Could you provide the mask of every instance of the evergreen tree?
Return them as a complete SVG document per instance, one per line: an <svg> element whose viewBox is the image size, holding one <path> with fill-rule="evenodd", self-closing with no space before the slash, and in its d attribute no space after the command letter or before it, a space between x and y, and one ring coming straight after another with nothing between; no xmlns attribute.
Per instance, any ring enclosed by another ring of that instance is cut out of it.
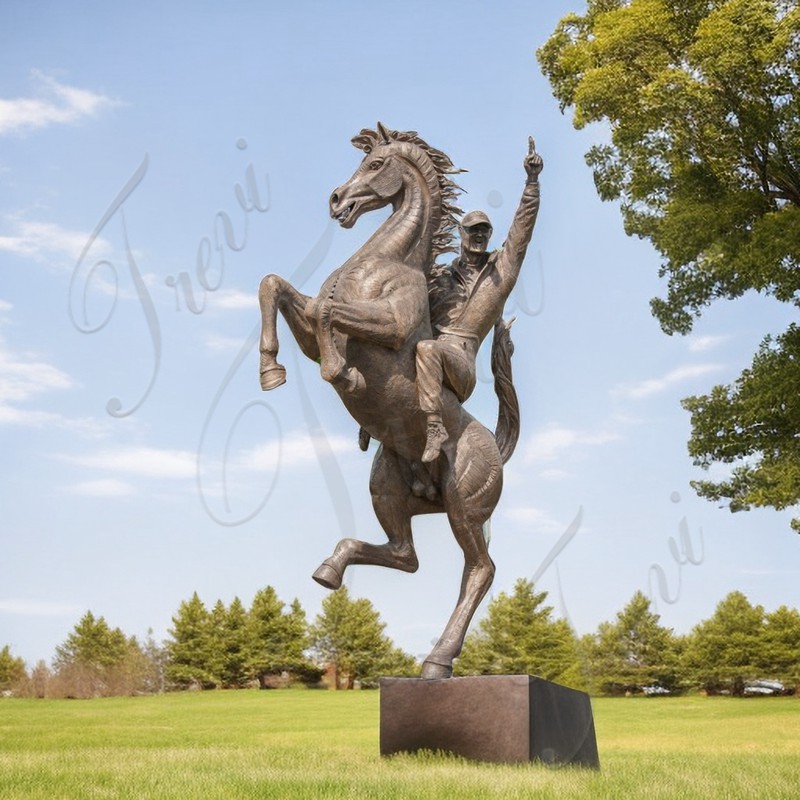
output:
<svg viewBox="0 0 800 800"><path fill-rule="evenodd" d="M0 693L7 692L19 693L23 686L27 681L27 674L25 662L22 658L12 656L10 645L5 645L0 652Z"/></svg>
<svg viewBox="0 0 800 800"><path fill-rule="evenodd" d="M580 682L577 666L575 637L566 621L552 618L552 607L544 605L548 592L535 593L532 581L519 578L511 595L502 592L490 602L486 617L481 620L477 631L468 634L456 666L457 674L532 674L551 680L574 685Z"/></svg>
<svg viewBox="0 0 800 800"><path fill-rule="evenodd" d="M679 687L678 643L671 629L663 627L660 623L660 616L651 610L650 601L641 591L637 591L624 609L617 614L614 622L602 622L588 647L588 654L595 683L600 691L610 694L640 691L644 686L658 685L668 690L674 690Z"/></svg>
<svg viewBox="0 0 800 800"><path fill-rule="evenodd" d="M287 612L272 586L268 586L255 595L248 617L249 649L248 669L257 677L263 689L275 684L284 673L289 673L307 682L317 682L322 672L310 662L305 653L310 643L307 619L299 600L295 599Z"/></svg>
<svg viewBox="0 0 800 800"><path fill-rule="evenodd" d="M778 679L791 687L800 687L800 612L784 605L766 615L761 650L761 659L762 677Z"/></svg>
<svg viewBox="0 0 800 800"><path fill-rule="evenodd" d="M378 613L367 599L351 599L345 586L324 598L321 612L312 629L312 645L321 662L333 670L335 687L352 689L356 681L372 684L398 664L397 652L389 638L384 635L385 624L381 621Z"/></svg>
<svg viewBox="0 0 800 800"><path fill-rule="evenodd" d="M135 676L131 676L131 667L138 654L138 646L135 639L128 640L119 628L111 629L103 617L96 618L89 610L80 620L62 645L57 646L54 666L60 694L83 698L135 692Z"/></svg>
<svg viewBox="0 0 800 800"><path fill-rule="evenodd" d="M709 692L730 691L735 694L741 694L744 688L744 681L761 678L764 655L765 614L763 607L751 605L744 593L733 591L718 604L712 617L696 625L688 638L685 656L685 664L688 675L694 683Z"/></svg>
<svg viewBox="0 0 800 800"><path fill-rule="evenodd" d="M176 615L172 618L173 626L169 631L170 637L166 643L168 662L165 669L167 681L179 688L201 687L210 688L214 686L214 666L212 662L212 647L211 622L208 610L195 592L190 600L182 602Z"/></svg>
<svg viewBox="0 0 800 800"><path fill-rule="evenodd" d="M248 646L247 613L239 598L235 597L228 609L224 613L222 620L220 634L218 639L220 650L219 654L221 666L219 676L221 685L226 688L242 688L251 678L251 673L247 671ZM212 620L216 616L212 612Z"/></svg>

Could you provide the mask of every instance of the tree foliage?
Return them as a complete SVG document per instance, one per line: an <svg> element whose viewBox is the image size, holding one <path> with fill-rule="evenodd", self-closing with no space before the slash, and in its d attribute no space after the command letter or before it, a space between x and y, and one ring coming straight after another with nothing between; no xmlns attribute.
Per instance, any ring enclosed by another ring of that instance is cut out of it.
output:
<svg viewBox="0 0 800 800"><path fill-rule="evenodd" d="M287 611L272 587L267 587L255 595L248 617L248 658L247 665L249 674L256 678L262 688L278 684L277 678L288 673L308 682L316 682L322 673L307 657L306 652L310 645L309 628L305 612L296 598Z"/></svg>
<svg viewBox="0 0 800 800"><path fill-rule="evenodd" d="M565 16L537 56L563 109L572 107L576 128L598 121L611 127L610 142L593 146L587 155L601 199L620 201L627 234L649 239L663 257L661 276L668 278L667 297L652 300L652 310L666 333L687 333L704 308L718 298L736 299L750 289L800 306L800 9L794 0L588 0L586 14ZM687 400L694 427L690 448L698 464L745 461L729 481L696 483L701 495L714 499L729 498L731 511L757 504L782 508L800 501L800 470L797 466L798 394L768 388L773 375L780 375L779 386L797 385L798 334L794 326L781 337L765 342L750 371L731 387L718 387L708 396Z"/></svg>
<svg viewBox="0 0 800 800"><path fill-rule="evenodd" d="M287 682L281 676L290 675L312 684L320 679L321 672L306 656L309 638L305 613L296 599L287 611L272 586L256 593L250 609L246 609L238 596L227 606L219 599L209 611L195 592L189 601L184 601L175 615L166 648L167 654L166 677L175 688L242 688L257 680L262 689Z"/></svg>
<svg viewBox="0 0 800 800"><path fill-rule="evenodd" d="M650 600L639 590L631 600L616 616L615 621L601 623L595 636L588 639L586 653L599 690L607 694L619 694L638 691L647 686L657 685L671 692L679 687L679 643L672 630L661 625L659 615L650 609Z"/></svg>
<svg viewBox="0 0 800 800"><path fill-rule="evenodd" d="M712 693L723 689L741 693L746 680L759 679L765 657L761 650L765 621L765 613L762 605L752 606L743 593L736 591L731 593L718 604L712 617L696 625L688 641L685 662L685 667L695 683Z"/></svg>
<svg viewBox="0 0 800 800"><path fill-rule="evenodd" d="M27 680L28 677L24 659L13 656L9 645L5 645L0 651L0 693L5 692L11 692L16 693Z"/></svg>
<svg viewBox="0 0 800 800"><path fill-rule="evenodd" d="M481 620L477 630L468 635L456 665L458 674L532 674L551 680L574 685L580 681L577 666L576 640L566 620L552 618L552 607L545 605L547 592L535 592L532 581L520 578L516 582L511 595L502 592L489 603L486 616Z"/></svg>
<svg viewBox="0 0 800 800"><path fill-rule="evenodd" d="M321 614L317 616L311 632L312 646L320 663L332 668L335 688L353 688L357 680L363 685L375 683L379 678L387 675L400 676L414 674L418 668L414 659L395 646L384 633L385 625L369 600L362 598L352 599L345 586L330 594L323 600Z"/></svg>
<svg viewBox="0 0 800 800"><path fill-rule="evenodd" d="M57 647L54 662L54 673L47 693L82 698L130 694L148 690L148 658L135 637L127 638L120 628L111 628L102 616L96 618L91 611L87 611L64 642Z"/></svg>
<svg viewBox="0 0 800 800"><path fill-rule="evenodd" d="M169 632L170 636L166 644L168 659L166 670L166 676L169 683L179 688L188 688L194 686L209 688L214 685L213 679L214 667L212 660L211 618L209 613L196 591L189 600L181 603L176 615L172 619L173 625Z"/></svg>

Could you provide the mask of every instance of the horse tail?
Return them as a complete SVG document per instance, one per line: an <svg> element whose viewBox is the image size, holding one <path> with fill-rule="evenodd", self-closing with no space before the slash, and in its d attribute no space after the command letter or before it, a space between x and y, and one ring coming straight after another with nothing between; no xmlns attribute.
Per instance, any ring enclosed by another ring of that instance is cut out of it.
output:
<svg viewBox="0 0 800 800"><path fill-rule="evenodd" d="M520 432L520 416L518 396L513 383L511 362L514 346L510 336L510 328L515 319L506 323L500 315L495 323L491 353L491 367L494 378L494 387L499 403L497 423L494 436L504 464L509 460L514 451L518 441Z"/></svg>

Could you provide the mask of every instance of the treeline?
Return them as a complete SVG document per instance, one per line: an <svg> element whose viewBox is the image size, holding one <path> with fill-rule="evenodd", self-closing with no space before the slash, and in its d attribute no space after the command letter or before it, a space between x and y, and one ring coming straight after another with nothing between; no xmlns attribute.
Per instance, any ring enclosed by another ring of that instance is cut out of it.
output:
<svg viewBox="0 0 800 800"><path fill-rule="evenodd" d="M173 690L286 686L298 682L314 685L323 682L336 689L375 684L381 675L416 675L418 666L414 658L399 650L384 633L385 624L367 599L352 599L345 587L327 596L314 623L310 625L298 599L286 607L271 586L256 593L249 610L237 597L227 606L219 599L209 610L196 593L181 604L172 621L168 639L159 646L150 634L142 643L87 611L62 645L58 646L51 667L40 661L29 673L23 660L12 655L9 645L0 650L0 692L19 696L83 698L154 693Z"/></svg>
<svg viewBox="0 0 800 800"><path fill-rule="evenodd" d="M209 610L196 593L181 604L172 621L168 639L159 646L150 635L143 643L87 612L57 651L51 667L41 661L29 673L23 660L13 656L8 645L0 651L0 693L44 697L90 697L190 689L277 687L298 683L345 688L376 685L381 675L414 676L420 671L416 660L395 646L384 633L385 625L368 600L351 598L345 587L326 596L315 622L310 625L298 600L286 606L270 586L257 593L249 609L237 597L227 606L218 600ZM683 636L662 625L648 598L638 591L613 620L601 623L596 632L579 637L546 603L547 592L536 592L531 582L520 578L510 594L502 592L489 603L486 615L467 637L455 674L534 674L593 694L676 693L687 691L744 694L750 682L766 679L781 682L791 691L800 685L800 611L783 606L768 614L761 605L752 605L741 592L732 592L719 603L713 615Z"/></svg>
<svg viewBox="0 0 800 800"><path fill-rule="evenodd" d="M711 618L698 623L688 635L678 635L660 623L660 616L652 610L650 600L638 591L613 620L601 623L595 633L577 637L563 619L553 619L553 609L545 604L547 592L536 593L531 582L520 579L511 594L502 593L490 602L487 615L467 639L458 663L458 674L530 673L595 694L676 693L691 690L742 695L752 681L769 680L780 682L792 693L800 684L800 611L783 606L768 614L761 605L752 606L744 594L735 590L719 602Z"/></svg>

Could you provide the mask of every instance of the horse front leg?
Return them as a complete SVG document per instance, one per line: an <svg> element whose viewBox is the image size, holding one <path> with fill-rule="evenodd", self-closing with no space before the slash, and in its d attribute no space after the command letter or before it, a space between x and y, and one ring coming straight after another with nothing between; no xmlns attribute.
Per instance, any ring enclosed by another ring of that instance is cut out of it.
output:
<svg viewBox="0 0 800 800"><path fill-rule="evenodd" d="M303 353L312 360L318 360L320 353L315 332L305 313L306 305L311 298L301 293L280 276L272 274L262 279L258 292L262 324L260 343L260 380L262 389L266 391L282 385L286 379L286 369L276 361L279 345L277 334L277 312L280 310Z"/></svg>
<svg viewBox="0 0 800 800"><path fill-rule="evenodd" d="M397 454L380 446L374 461L370 483L373 508L387 539L386 543L378 545L350 538L341 539L330 558L326 559L313 575L314 580L327 588L335 590L341 586L346 568L351 565L375 565L412 573L418 569L418 561L414 546L411 525L411 517L421 503L414 497ZM429 502L424 508L428 511L435 510Z"/></svg>

